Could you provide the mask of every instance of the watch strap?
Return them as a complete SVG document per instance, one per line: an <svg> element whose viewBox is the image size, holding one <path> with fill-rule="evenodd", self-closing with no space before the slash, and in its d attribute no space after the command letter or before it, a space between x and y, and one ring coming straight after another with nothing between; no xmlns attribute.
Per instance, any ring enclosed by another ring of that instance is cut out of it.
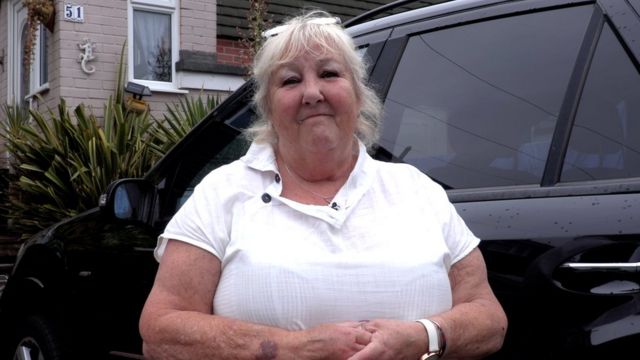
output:
<svg viewBox="0 0 640 360"><path fill-rule="evenodd" d="M440 330L438 325L434 322L428 319L419 319L415 321L421 323L424 327L427 333L428 337L428 349L427 353L421 356L421 360L425 359L434 355L440 356L442 353L442 349L440 349Z"/></svg>

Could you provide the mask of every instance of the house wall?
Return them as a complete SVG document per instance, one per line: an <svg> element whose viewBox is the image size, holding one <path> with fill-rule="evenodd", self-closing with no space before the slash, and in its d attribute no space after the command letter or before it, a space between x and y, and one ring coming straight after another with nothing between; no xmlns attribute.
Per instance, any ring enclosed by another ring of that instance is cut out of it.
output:
<svg viewBox="0 0 640 360"><path fill-rule="evenodd" d="M7 99L7 77L8 71L7 67L8 47L8 12L7 14L8 9L7 2L2 0L0 0L0 99ZM2 104L5 101L1 101Z"/></svg>
<svg viewBox="0 0 640 360"><path fill-rule="evenodd" d="M83 6L84 14L84 23L64 21L64 4L70 2L63 0L53 0L56 12L53 31L48 39L48 88L39 93L43 100L35 100L33 105L43 112L48 108L56 110L61 98L65 99L69 112L82 103L99 118L103 116L103 108L109 97L114 94L117 73L121 55L124 47L125 72L127 57L125 44L128 39L128 0L85 0L71 3ZM180 55L186 50L185 56L195 53L199 56L199 64L206 62L216 64L216 14L217 4L216 0L178 0L179 7L179 33ZM226 96L234 87L226 87L225 82L218 88L198 79L213 76L211 66L204 69L192 69L187 66L176 73L179 88L170 92L162 92L152 89L153 95L143 98L149 104L152 115L161 118L168 104L175 103L183 96L195 96L213 94L222 98ZM5 103L8 98L8 75L10 70L6 65L8 42L10 0L0 0L0 64L4 48L4 67L0 65L0 104ZM82 71L79 58L83 51L79 46L87 39L96 45L93 50L94 59L87 64L95 68L95 72L89 74ZM6 167L6 151L0 138L0 167Z"/></svg>
<svg viewBox="0 0 640 360"><path fill-rule="evenodd" d="M7 65L8 49L8 7L6 1L0 0L0 104L4 104L3 99L7 99L8 73ZM4 145L4 141L0 141L0 168L7 168L7 159L8 155ZM0 119L4 119L4 114L0 108ZM1 192L4 189L0 189Z"/></svg>
<svg viewBox="0 0 640 360"><path fill-rule="evenodd" d="M56 18L59 30L54 38L59 40L58 45L59 56L52 58L51 67L60 73L50 77L51 81L50 92L47 98L57 102L58 97L63 96L71 108L81 103L92 109L96 115L101 116L105 101L114 92L118 67L123 46L127 40L127 1L85 0L83 4L85 15L85 23L66 22ZM180 49L214 53L216 44L216 23L215 18L216 2L208 0L181 0L180 5ZM166 103L176 101L179 96L192 93L196 90L195 95L200 94L200 89L193 89L182 87L178 93L153 91L153 96L143 98L149 103L152 113L159 116L166 108ZM95 73L87 74L82 71L78 59L81 53L79 46L86 37L95 43L94 55L96 59L88 64L95 67ZM58 1L57 9L62 11L63 1ZM124 60L126 61L126 47Z"/></svg>
<svg viewBox="0 0 640 360"><path fill-rule="evenodd" d="M116 73L122 47L127 39L127 1L113 1L85 0L82 5L84 9L84 23L69 22L62 19L63 1L57 1L56 29L54 33L52 46L55 55L50 60L50 90L46 100L57 104L59 97L64 97L69 107L73 108L82 103L91 108L101 115L105 101L113 92L115 87ZM82 52L79 46L86 39L95 43L94 54L95 60L88 62L88 66L95 67L95 72L88 74L82 71L81 66L78 60Z"/></svg>
<svg viewBox="0 0 640 360"><path fill-rule="evenodd" d="M181 49L185 50L209 52L213 53L216 49L216 40L217 18L216 14L217 2L209 0L182 0L181 5L181 21L180 25Z"/></svg>

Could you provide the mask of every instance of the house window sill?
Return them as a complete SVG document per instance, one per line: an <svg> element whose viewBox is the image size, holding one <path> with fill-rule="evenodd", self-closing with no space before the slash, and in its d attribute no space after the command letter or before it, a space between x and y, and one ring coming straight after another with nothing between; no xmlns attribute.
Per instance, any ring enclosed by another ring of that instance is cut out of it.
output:
<svg viewBox="0 0 640 360"><path fill-rule="evenodd" d="M34 91L25 96L25 100L30 100L37 96L49 91L50 87L49 88L49 83L47 82L34 90Z"/></svg>

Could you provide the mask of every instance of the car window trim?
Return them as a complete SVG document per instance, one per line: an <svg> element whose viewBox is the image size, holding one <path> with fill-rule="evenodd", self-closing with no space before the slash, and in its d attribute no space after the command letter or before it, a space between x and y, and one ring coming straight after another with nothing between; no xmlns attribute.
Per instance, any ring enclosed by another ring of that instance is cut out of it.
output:
<svg viewBox="0 0 640 360"><path fill-rule="evenodd" d="M623 46L632 56L630 57L638 69L640 65L635 59L640 59L640 0L633 3L629 1L607 0L597 0L606 16L618 25L611 27Z"/></svg>
<svg viewBox="0 0 640 360"><path fill-rule="evenodd" d="M369 82L376 91L381 99L386 100L387 94L389 90L395 74L409 39L409 36L403 36L386 41L378 57L378 61L374 64L371 73Z"/></svg>
<svg viewBox="0 0 640 360"><path fill-rule="evenodd" d="M508 1L490 4L458 14L449 14L444 17L435 16L426 18L416 22L411 22L403 24L398 24L393 30L390 36L390 40L401 37L419 35L434 31L480 22L490 21L495 19L515 17L535 13L584 6L592 6L597 7L596 0L588 0L566 3L566 1L550 0L540 0L534 3L528 2L523 3L516 1Z"/></svg>
<svg viewBox="0 0 640 360"><path fill-rule="evenodd" d="M598 195L634 193L640 192L640 178L625 178L627 179L600 180L560 183L552 187L541 187L537 185L521 185L501 187L447 190L447 195L452 203L476 202L500 200L511 200L556 197L579 197L593 195Z"/></svg>
<svg viewBox="0 0 640 360"><path fill-rule="evenodd" d="M559 182L569 141L582 94L589 72L590 66L596 51L597 45L605 24L605 19L603 13L598 6L593 6L593 13L588 26L572 72L558 116L541 182L541 187L549 187L554 186Z"/></svg>
<svg viewBox="0 0 640 360"><path fill-rule="evenodd" d="M365 59L365 65L367 66L368 74L370 77L374 66L378 61L384 47L385 41L381 41L379 42L365 44L366 48L363 58Z"/></svg>

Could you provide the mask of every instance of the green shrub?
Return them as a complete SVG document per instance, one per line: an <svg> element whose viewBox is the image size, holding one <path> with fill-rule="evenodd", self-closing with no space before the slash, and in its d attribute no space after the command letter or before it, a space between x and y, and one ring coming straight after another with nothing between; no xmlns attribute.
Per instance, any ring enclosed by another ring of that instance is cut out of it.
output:
<svg viewBox="0 0 640 360"><path fill-rule="evenodd" d="M81 105L74 109L74 121L68 111L64 98L60 102L56 113L49 109L46 115L34 110L29 110L30 118L21 110L8 106L4 108L7 121L2 124L6 147L12 156L11 161L15 180L9 187L9 217L16 231L26 236L63 218L77 214L96 205L100 194L104 191L109 183L118 178L142 176L158 158L158 154L147 145L149 129L152 125L148 113L139 114L123 111L121 106L110 98L105 108L104 127L100 128L98 119Z"/></svg>
<svg viewBox="0 0 640 360"><path fill-rule="evenodd" d="M163 116L163 119L154 119L155 123L151 130L154 141L151 145L158 155L163 155L182 138L198 123L210 112L216 107L220 100L219 97L210 95L205 98L201 94L196 98L192 98L186 97L180 98L178 103L172 104L167 104L167 109Z"/></svg>
<svg viewBox="0 0 640 360"><path fill-rule="evenodd" d="M12 230L26 237L64 218L69 217L96 206L99 197L110 183L119 178L143 176L159 158L163 155L216 106L218 99L209 95L205 100L200 96L194 99L187 97L181 98L177 104L167 105L167 112L162 120L154 119L146 112L140 114L126 111L122 104L110 97L104 109L103 127L99 127L99 120L81 104L74 109L72 117L63 98L55 112L50 109L44 114L32 109L27 112L17 107L7 105L3 107L5 118L1 123L0 136L4 138L11 157L12 173L4 177L9 183L5 196L6 203L4 210L12 225Z"/></svg>
<svg viewBox="0 0 640 360"><path fill-rule="evenodd" d="M12 230L25 238L64 218L78 214L97 205L99 197L111 182L119 178L143 176L159 158L163 155L209 112L215 107L219 99L210 97L193 99L184 96L176 105L168 105L163 121L152 118L148 112L138 113L126 111L123 89L124 75L121 56L114 96L110 97L104 107L104 117L102 122L81 104L73 110L73 116L69 113L65 100L61 99L56 110L48 109L43 114L33 109L26 110L16 106L3 105L4 118L0 120L0 137L4 138L6 147L10 154L11 171L2 178L8 184L0 195L4 201L2 214L8 218Z"/></svg>

